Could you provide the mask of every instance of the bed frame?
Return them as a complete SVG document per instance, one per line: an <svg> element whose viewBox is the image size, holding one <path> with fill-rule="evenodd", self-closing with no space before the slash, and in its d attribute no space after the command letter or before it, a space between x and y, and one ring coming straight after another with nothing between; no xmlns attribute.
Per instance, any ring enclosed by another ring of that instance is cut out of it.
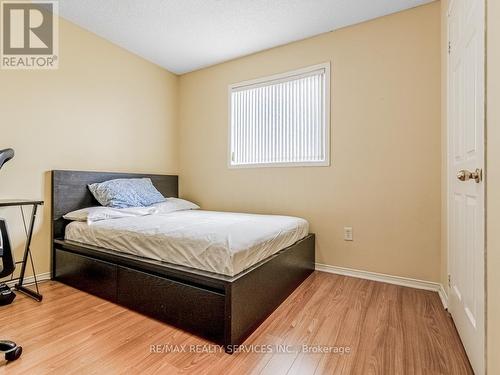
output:
<svg viewBox="0 0 500 375"><path fill-rule="evenodd" d="M230 353L248 337L314 270L315 250L315 236L311 234L296 243L233 277L218 274L121 253L114 251L64 240L65 226L69 223L61 217L68 212L98 204L88 189L87 184L118 178L149 177L157 189L164 195L170 197L178 197L178 176L163 175L71 171L52 171L52 254L51 275L53 279L206 338L221 345Z"/></svg>

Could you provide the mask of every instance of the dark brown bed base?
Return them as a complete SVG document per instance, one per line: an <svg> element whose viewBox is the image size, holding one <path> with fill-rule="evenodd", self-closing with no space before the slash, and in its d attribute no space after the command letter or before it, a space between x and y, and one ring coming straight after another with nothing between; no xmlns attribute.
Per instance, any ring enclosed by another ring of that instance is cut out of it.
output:
<svg viewBox="0 0 500 375"><path fill-rule="evenodd" d="M117 178L150 177L158 190L166 196L178 197L178 176L70 171L52 171L52 278L64 283L204 337L224 346L231 353L235 346L240 344L314 271L315 249L315 236L311 234L287 248L233 277L221 275L135 256L64 240L64 230L68 222L61 217L66 213L81 208L98 205L87 188L87 184Z"/></svg>

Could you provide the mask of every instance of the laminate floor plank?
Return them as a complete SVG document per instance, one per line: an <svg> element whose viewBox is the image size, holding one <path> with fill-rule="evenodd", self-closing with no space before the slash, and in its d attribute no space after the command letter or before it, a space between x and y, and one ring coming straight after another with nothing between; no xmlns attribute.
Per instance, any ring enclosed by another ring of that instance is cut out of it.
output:
<svg viewBox="0 0 500 375"><path fill-rule="evenodd" d="M473 374L466 355L451 318L444 309L437 293L319 272L314 272L246 341L242 351L229 355L208 341L135 312L54 281L43 282L41 286L44 299L40 304L20 294L13 304L0 308L1 338L14 340L25 348L20 360L10 363L0 360L0 374L207 374L318 375L325 374L382 375Z"/></svg>

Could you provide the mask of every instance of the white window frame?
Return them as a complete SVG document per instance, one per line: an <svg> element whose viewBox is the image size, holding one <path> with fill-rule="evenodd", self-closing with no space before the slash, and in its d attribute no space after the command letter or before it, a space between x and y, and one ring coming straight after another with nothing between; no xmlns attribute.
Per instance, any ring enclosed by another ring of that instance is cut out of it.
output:
<svg viewBox="0 0 500 375"><path fill-rule="evenodd" d="M274 167L327 167L331 165L330 159L331 135L330 111L331 103L331 89L330 62L323 63L295 70L268 76L256 79L239 82L228 86L228 127L227 160L228 168L232 169L247 168ZM275 163L232 164L232 152L231 148L232 132L232 125L231 121L232 115L232 94L233 90L242 88L288 81L293 78L299 78L321 69L325 70L325 127L325 161L317 162L297 162Z"/></svg>

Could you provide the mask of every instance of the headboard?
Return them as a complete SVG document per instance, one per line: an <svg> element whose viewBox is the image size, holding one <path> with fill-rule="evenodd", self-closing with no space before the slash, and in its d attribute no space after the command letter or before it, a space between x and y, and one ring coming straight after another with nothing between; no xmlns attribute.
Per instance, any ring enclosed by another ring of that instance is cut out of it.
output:
<svg viewBox="0 0 500 375"><path fill-rule="evenodd" d="M62 239L64 236L64 229L68 222L61 217L66 213L83 208L93 206L98 206L99 204L88 189L88 185L93 183L120 178L150 178L155 187L166 197L178 197L178 176L172 175L139 174L131 173L96 172L78 171L53 170L51 174L52 186L52 239Z"/></svg>

